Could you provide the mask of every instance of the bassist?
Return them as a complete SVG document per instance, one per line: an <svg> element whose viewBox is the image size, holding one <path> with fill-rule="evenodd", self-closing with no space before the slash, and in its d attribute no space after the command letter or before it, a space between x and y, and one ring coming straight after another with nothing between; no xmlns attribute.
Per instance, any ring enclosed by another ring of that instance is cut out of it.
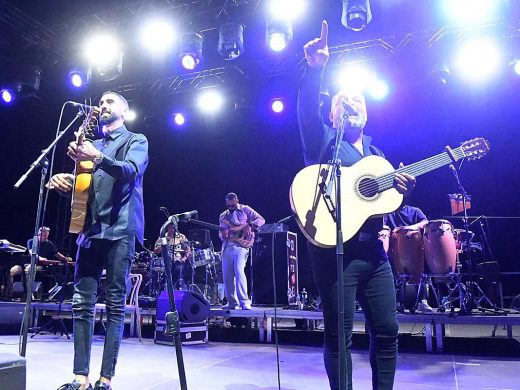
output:
<svg viewBox="0 0 520 390"><path fill-rule="evenodd" d="M224 282L225 294L228 303L222 309L234 309L240 307L244 310L251 310L251 302L247 293L247 282L244 269L249 255L249 249L254 239L254 231L264 224L265 220L262 216L249 206L240 204L238 197L235 193L228 193L225 199L227 209L220 216L219 221L220 227L219 235L223 243L222 250L222 269Z"/></svg>

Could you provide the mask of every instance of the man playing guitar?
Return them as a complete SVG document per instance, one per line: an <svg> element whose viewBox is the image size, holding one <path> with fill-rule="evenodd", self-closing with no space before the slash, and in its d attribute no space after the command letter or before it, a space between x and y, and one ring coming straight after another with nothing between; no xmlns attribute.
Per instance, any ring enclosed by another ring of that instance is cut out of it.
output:
<svg viewBox="0 0 520 390"><path fill-rule="evenodd" d="M233 193L228 193L225 199L227 210L221 213L219 220L220 228L219 235L223 243L222 250L222 268L224 283L225 295L228 303L221 308L226 309L237 309L239 304L242 309L247 310L251 310L251 303L247 293L247 282L244 270L247 260L250 248L254 241L254 231L265 223L264 218L252 208L246 205L239 204L239 200L237 194Z"/></svg>

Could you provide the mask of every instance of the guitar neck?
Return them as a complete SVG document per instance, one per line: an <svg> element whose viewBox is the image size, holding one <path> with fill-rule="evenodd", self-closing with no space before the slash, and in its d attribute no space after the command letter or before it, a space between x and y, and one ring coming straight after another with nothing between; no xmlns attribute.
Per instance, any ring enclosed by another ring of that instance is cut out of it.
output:
<svg viewBox="0 0 520 390"><path fill-rule="evenodd" d="M380 176L375 179L378 185L379 192L387 190L393 187L393 181L396 173L406 173L416 177L453 163L452 156L456 161L465 157L462 147L451 150L451 155L447 151L418 162L409 165L398 169L390 173Z"/></svg>

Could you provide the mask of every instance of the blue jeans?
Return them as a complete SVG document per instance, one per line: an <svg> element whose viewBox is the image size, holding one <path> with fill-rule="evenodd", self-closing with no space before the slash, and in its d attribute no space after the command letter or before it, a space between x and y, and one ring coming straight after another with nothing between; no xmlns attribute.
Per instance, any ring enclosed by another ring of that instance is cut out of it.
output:
<svg viewBox="0 0 520 390"><path fill-rule="evenodd" d="M132 259L134 255L135 236L128 236L117 240L93 239L78 248L72 309L73 310L74 356L74 374L89 376L89 370L92 340L94 329L94 307L96 300L98 286L103 269L106 268L106 300L107 324L101 371L101 376L111 379L114 375L117 358L124 328L126 292L126 286Z"/></svg>
<svg viewBox="0 0 520 390"><path fill-rule="evenodd" d="M346 349L346 389L352 390L352 361L351 356L352 334L356 297L363 310L370 336L370 362L372 370L372 381L373 389L388 390L392 389L396 367L398 327L396 316L396 299L393 275L381 242L348 243L345 245L344 274L344 318ZM308 244L314 277L320 295L324 321L324 361L331 389L335 390L339 390L338 312L337 277L335 249L323 249Z"/></svg>

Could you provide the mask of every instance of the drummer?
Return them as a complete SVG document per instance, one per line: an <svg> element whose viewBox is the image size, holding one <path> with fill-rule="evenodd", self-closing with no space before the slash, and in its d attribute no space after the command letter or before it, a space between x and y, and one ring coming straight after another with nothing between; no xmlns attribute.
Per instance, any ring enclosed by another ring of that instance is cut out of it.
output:
<svg viewBox="0 0 520 390"><path fill-rule="evenodd" d="M189 257L191 253L191 249L189 245L189 242L185 235L176 230L172 224L168 225L168 229L166 237L170 255L173 261L172 274L172 278L175 282L175 288L179 290L188 289L184 279L184 274L187 268L186 261ZM161 239L159 236L154 246L154 253L161 255Z"/></svg>
<svg viewBox="0 0 520 390"><path fill-rule="evenodd" d="M422 231L428 223L428 219L421 209L409 205L404 202L399 209L389 214L385 215L384 220L384 225L389 227L391 232L398 227L407 227L411 229L418 229Z"/></svg>

